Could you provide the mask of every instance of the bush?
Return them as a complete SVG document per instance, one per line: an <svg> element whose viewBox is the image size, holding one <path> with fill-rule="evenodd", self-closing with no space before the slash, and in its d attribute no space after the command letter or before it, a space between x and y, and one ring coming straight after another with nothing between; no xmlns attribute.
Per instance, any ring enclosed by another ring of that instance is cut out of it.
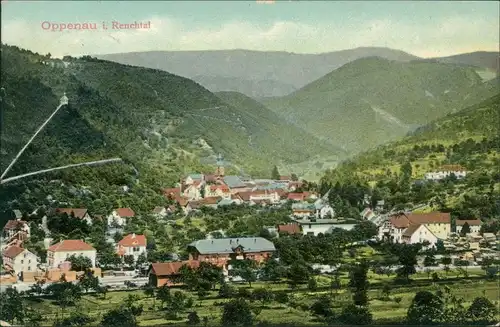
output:
<svg viewBox="0 0 500 327"><path fill-rule="evenodd" d="M363 306L358 306L351 304L343 309L338 319L343 323L351 325L367 325L371 324L373 320L373 316L367 307Z"/></svg>

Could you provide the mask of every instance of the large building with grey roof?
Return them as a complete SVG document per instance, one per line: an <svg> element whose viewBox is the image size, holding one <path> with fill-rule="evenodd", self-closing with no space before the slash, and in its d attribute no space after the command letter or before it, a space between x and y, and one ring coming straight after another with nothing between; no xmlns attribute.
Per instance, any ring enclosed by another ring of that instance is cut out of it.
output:
<svg viewBox="0 0 500 327"><path fill-rule="evenodd" d="M194 241L188 245L189 259L204 262L209 262L227 269L230 260L250 259L260 263L271 257L276 250L274 244L270 241L261 237L244 237L242 238L234 238L210 239Z"/></svg>

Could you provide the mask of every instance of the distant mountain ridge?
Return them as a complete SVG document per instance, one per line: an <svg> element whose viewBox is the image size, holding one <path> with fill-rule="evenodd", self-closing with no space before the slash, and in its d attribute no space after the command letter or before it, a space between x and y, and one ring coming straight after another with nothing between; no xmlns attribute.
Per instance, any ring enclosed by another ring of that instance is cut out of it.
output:
<svg viewBox="0 0 500 327"><path fill-rule="evenodd" d="M439 58L424 59L400 50L380 47L360 47L351 49L315 54L301 54L278 51L260 51L236 49L232 50L180 51L155 51L122 53L94 55L98 58L125 64L163 70L195 80L212 92L227 91L239 92L254 98L262 98L287 95L340 67L352 61L363 58L375 56L390 60L405 62L415 60L434 61L475 66L482 69L497 70L498 64L498 52L476 52Z"/></svg>
<svg viewBox="0 0 500 327"><path fill-rule="evenodd" d="M230 50L190 51L156 51L93 55L100 59L113 61L124 64L164 70L182 76L194 79L213 92L224 91L234 91L258 98L260 97L281 96L288 94L294 89L298 89L349 62L361 58L371 56L379 56L390 60L407 61L421 59L403 51L377 47L364 47L360 48L317 54L300 54L274 51ZM271 88L266 89L261 85L267 85L272 81ZM227 83L232 79L237 82L231 86ZM249 84L256 89L249 90Z"/></svg>
<svg viewBox="0 0 500 327"><path fill-rule="evenodd" d="M239 167L243 167L250 173L267 174L280 159L286 162L301 162L310 157L337 152L334 147L318 140L295 126L288 126L276 114L264 107L259 108L258 114L243 106L235 107L191 80L158 70L128 66L89 57L67 59L66 64L16 47L2 45L2 86L5 90L2 106L4 128L1 135L2 147L2 165L6 165L40 123L57 107L59 97L66 91L71 104L54 118L15 168L25 171L28 167L41 169L51 165L60 165L72 163L73 158L103 158L119 156L147 169L152 168L171 173L177 179L182 169L201 169L198 159L221 152L227 159ZM284 129L284 133L276 133L280 126ZM251 135L256 136L249 142Z"/></svg>
<svg viewBox="0 0 500 327"><path fill-rule="evenodd" d="M489 97L496 91L497 87L493 80L485 84L474 68L440 63L419 61L403 62L393 61L377 57L370 57L353 61L311 83L287 96L262 100L264 105L290 121L301 126L312 134L337 146L343 147L350 152L363 151L403 136L416 127Z"/></svg>
<svg viewBox="0 0 500 327"><path fill-rule="evenodd" d="M498 73L500 69L500 52L494 52L479 51L475 52L454 55L445 57L432 58L429 60L435 60L439 62L446 63L467 65L474 66L480 68L485 68Z"/></svg>

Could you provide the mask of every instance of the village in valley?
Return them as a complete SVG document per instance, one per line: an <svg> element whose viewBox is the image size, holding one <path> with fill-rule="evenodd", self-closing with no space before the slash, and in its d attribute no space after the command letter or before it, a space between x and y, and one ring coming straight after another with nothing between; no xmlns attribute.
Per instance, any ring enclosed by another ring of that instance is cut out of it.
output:
<svg viewBox="0 0 500 327"><path fill-rule="evenodd" d="M276 248L271 240L281 235L301 234L315 237L342 231L351 231L361 223L367 223L377 228L371 239L359 240L362 244L389 239L396 243L413 244L425 244L426 248L434 249L439 246L447 250L459 251L459 255L450 255L450 263L468 266L481 266L482 260L491 260L498 256L497 246L500 233L481 233L481 223L479 219L457 220L453 227L450 214L443 212L418 212L422 205L402 210L389 210L380 199L373 207L368 194L363 198L365 208L358 217L338 217L330 204L330 190L323 194L318 194L316 190L309 190L308 181L299 181L296 177L284 176L274 179L254 179L242 176L224 176L224 167L219 165L213 175L195 173L182 178L176 187L164 189L164 197L171 205L153 208L149 214L161 224L173 225L178 220L196 216L206 209L216 211L226 208L251 207L256 208L257 212L279 210L286 210L290 220L286 223L264 227L271 241L262 237L249 237L227 238L223 230L207 231L206 238L193 240L186 248L189 257L185 260L172 260L180 256L174 252L168 262L148 262L148 243L145 235L133 233L125 234L125 227L142 217L131 208L118 208L104 215L90 212L83 208L45 208L39 227L29 223L23 218L39 215L37 211L27 214L14 209L15 219L9 220L3 229L2 246L3 268L1 278L2 288L12 285L20 289L28 290L31 285L38 283L45 284L62 280L77 281L87 267L108 286L120 289L126 287L128 281L122 276L144 276L137 281L157 287L178 285L177 275L184 265L193 268L199 267L201 262L208 262L221 268L228 282L235 280L230 273L232 259L251 259L260 264L272 258ZM119 259L114 263L115 270L104 271L96 249L83 239L53 239L47 222L49 214L82 221L90 227L96 222L106 225L106 242L110 243ZM46 256L45 261L22 245L30 238L32 226L42 230L45 236L43 240ZM439 171L426 174L426 180L439 181L453 174L463 179L467 173L459 166L445 166ZM315 264L325 271L333 271L334 267ZM83 268L79 272L72 264ZM213 232L218 234L219 238L214 238Z"/></svg>
<svg viewBox="0 0 500 327"><path fill-rule="evenodd" d="M42 2L2 1L0 119L0 326L51 327L171 327L396 326L500 327L500 65L498 47L498 2L388 4L326 1L188 2L105 2ZM108 29L110 21L131 27L133 22L150 22L138 29ZM76 28L97 19L102 21L91 34Z"/></svg>

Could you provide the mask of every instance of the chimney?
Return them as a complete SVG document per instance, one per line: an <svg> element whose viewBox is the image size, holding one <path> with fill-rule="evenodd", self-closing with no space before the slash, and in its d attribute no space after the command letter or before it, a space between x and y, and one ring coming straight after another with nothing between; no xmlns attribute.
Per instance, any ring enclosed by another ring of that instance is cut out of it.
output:
<svg viewBox="0 0 500 327"><path fill-rule="evenodd" d="M232 244L232 239L230 239L230 244Z"/></svg>
<svg viewBox="0 0 500 327"><path fill-rule="evenodd" d="M257 239L255 238L254 238L254 242L255 244Z"/></svg>
<svg viewBox="0 0 500 327"><path fill-rule="evenodd" d="M134 233L133 232L131 238L134 239L136 238L136 234Z"/></svg>
<svg viewBox="0 0 500 327"><path fill-rule="evenodd" d="M238 240L237 238L236 243L239 243L239 239Z"/></svg>

